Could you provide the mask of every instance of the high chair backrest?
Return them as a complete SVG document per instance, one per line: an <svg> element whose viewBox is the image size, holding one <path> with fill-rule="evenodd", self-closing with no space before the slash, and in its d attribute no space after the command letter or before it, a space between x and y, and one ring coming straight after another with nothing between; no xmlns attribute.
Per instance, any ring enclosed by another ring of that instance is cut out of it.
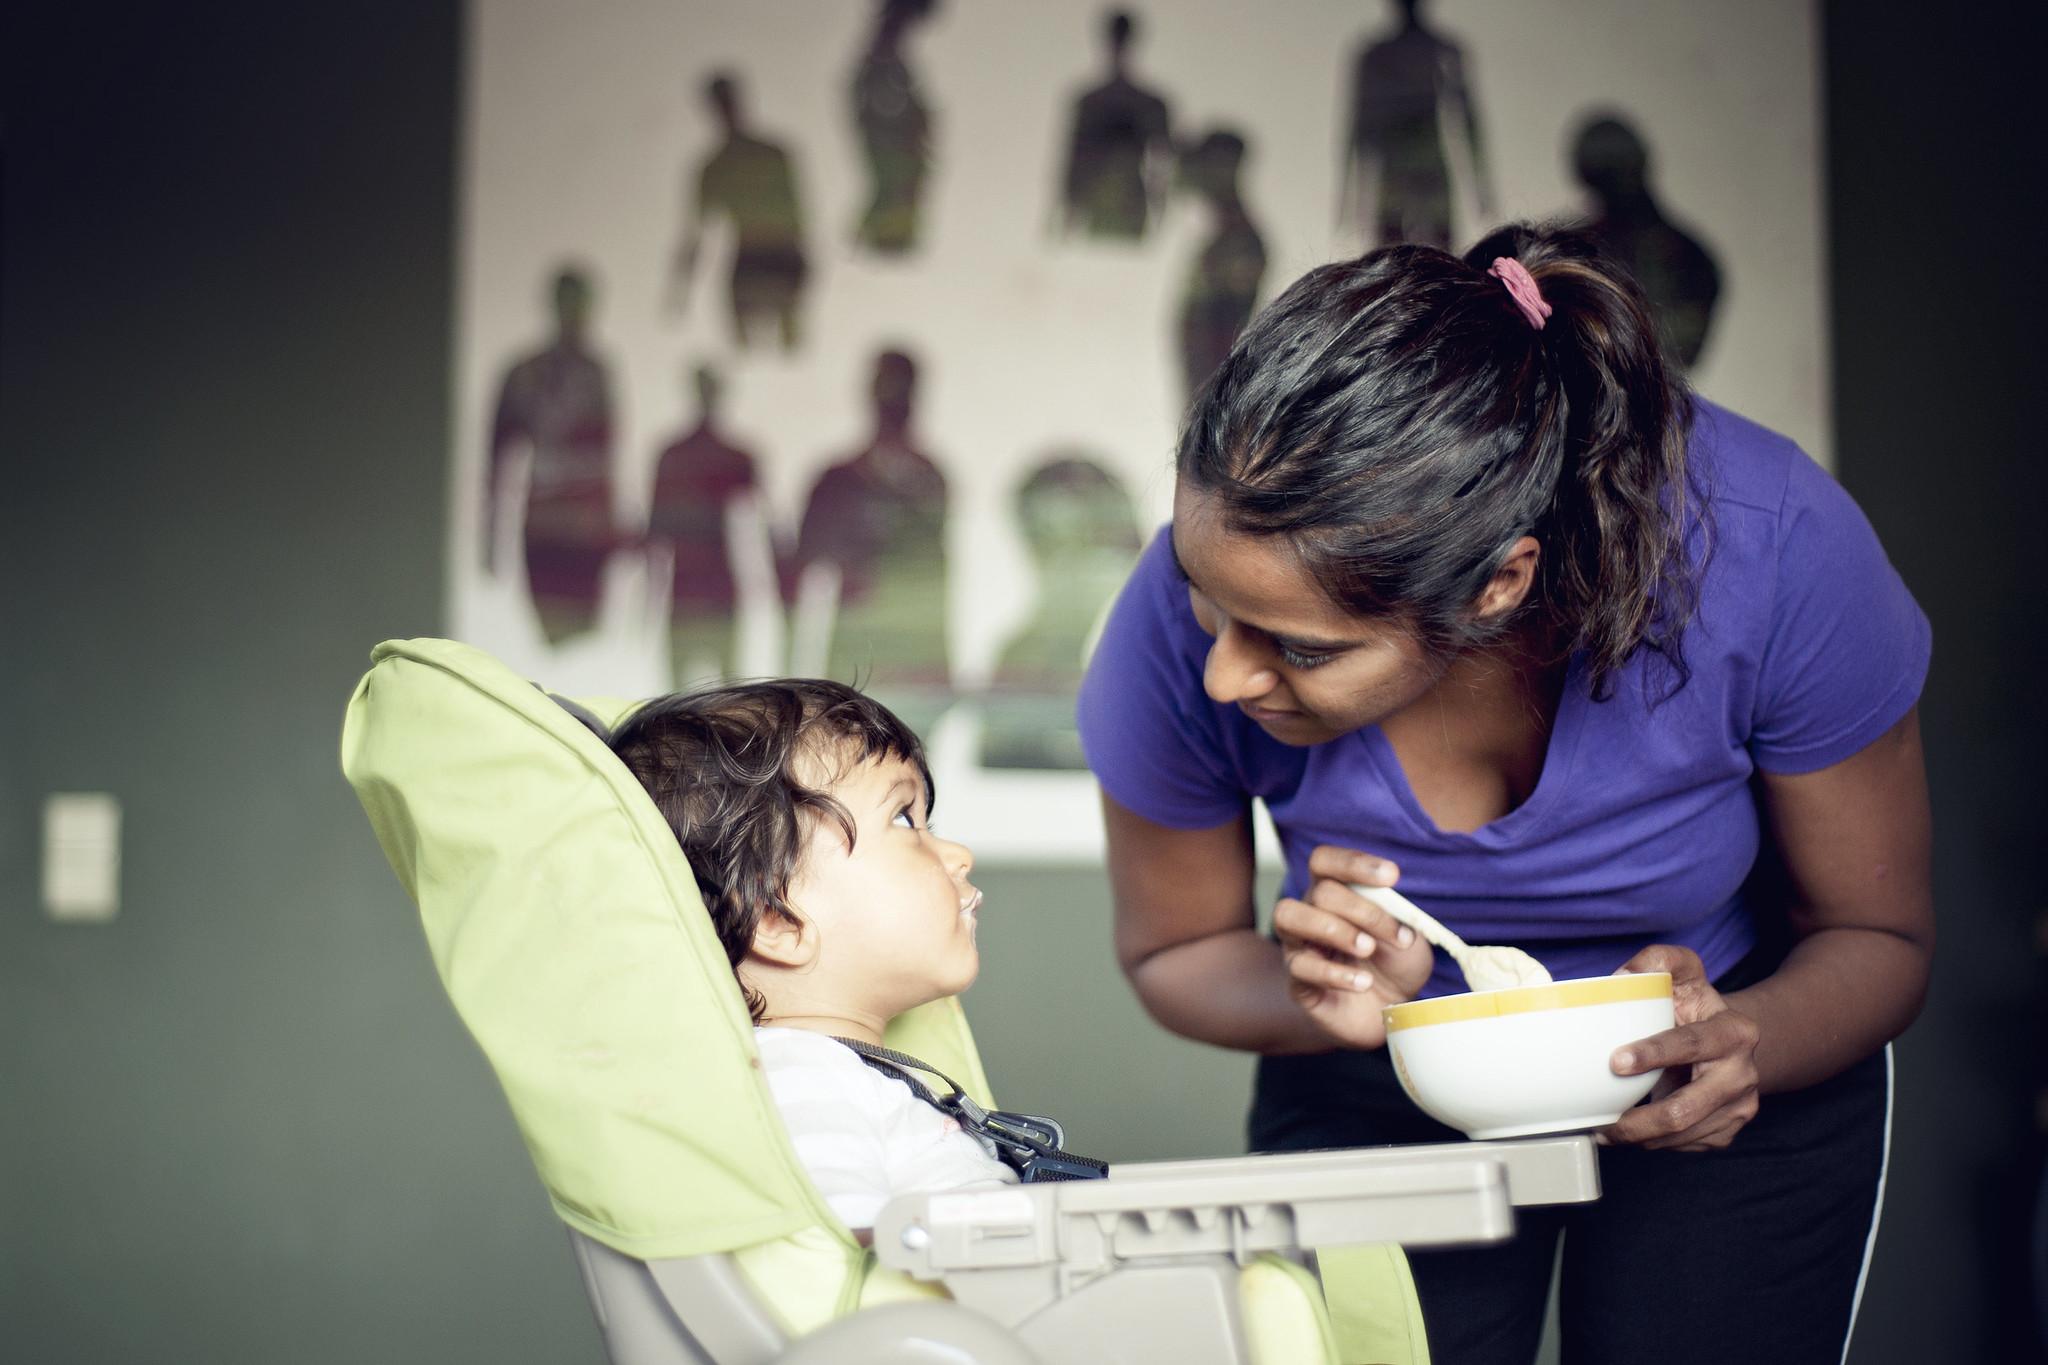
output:
<svg viewBox="0 0 2048 1365"><path fill-rule="evenodd" d="M425 639L381 644L346 713L341 757L388 858L419 906L430 947L452 1002L496 1072L552 1204L565 1223L602 1244L645 1261L740 1249L811 1230L848 1238L802 1174L757 1066L750 1019L680 848L650 798L600 739L553 698L481 651L452 641ZM945 1067L986 1099L986 1084L956 1002L943 1000L897 1020L890 1040ZM580 703L608 726L631 709L617 700Z"/></svg>

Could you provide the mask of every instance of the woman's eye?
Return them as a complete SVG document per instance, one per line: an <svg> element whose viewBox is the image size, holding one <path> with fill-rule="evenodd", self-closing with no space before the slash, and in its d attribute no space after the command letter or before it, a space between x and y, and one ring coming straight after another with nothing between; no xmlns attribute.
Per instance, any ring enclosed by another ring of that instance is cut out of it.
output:
<svg viewBox="0 0 2048 1365"><path fill-rule="evenodd" d="M1276 650L1284 662L1290 667L1303 670L1313 669L1329 662L1338 655L1332 653L1310 654L1298 652L1285 646L1276 644Z"/></svg>

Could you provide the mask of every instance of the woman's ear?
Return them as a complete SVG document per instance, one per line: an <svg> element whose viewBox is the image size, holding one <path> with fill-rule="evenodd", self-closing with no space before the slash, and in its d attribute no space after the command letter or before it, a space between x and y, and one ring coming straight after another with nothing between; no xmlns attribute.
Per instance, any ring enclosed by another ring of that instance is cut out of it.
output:
<svg viewBox="0 0 2048 1365"><path fill-rule="evenodd" d="M753 935L748 955L776 968L800 968L806 966L815 958L819 940L817 933L802 919L778 909L770 908L762 912Z"/></svg>
<svg viewBox="0 0 2048 1365"><path fill-rule="evenodd" d="M1503 616L1515 610L1527 599L1533 587L1540 556L1540 544L1534 537L1525 535L1516 540L1474 603L1474 615L1482 619Z"/></svg>

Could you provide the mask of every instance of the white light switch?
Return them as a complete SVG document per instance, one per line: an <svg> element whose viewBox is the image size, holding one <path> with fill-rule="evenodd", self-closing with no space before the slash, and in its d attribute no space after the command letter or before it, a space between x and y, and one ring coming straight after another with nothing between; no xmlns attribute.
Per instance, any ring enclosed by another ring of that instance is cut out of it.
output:
<svg viewBox="0 0 2048 1365"><path fill-rule="evenodd" d="M57 793L46 800L44 830L43 901L49 918L62 921L105 921L113 918L118 910L120 811L118 799L108 793Z"/></svg>

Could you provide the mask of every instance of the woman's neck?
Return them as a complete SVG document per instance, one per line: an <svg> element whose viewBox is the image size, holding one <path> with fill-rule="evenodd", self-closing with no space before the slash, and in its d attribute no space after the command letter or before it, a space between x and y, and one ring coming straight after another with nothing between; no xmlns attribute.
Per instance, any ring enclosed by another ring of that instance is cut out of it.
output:
<svg viewBox="0 0 2048 1365"><path fill-rule="evenodd" d="M1550 736L1561 700L1568 665L1521 640L1459 656L1427 694L1380 725L1419 803L1441 829L1470 831L1509 812L1531 796L1546 764Z"/></svg>
<svg viewBox="0 0 2048 1365"><path fill-rule="evenodd" d="M1487 648L1471 650L1454 659L1434 686L1419 701L1419 705L1470 733L1526 733L1532 728L1547 734L1556 716L1569 660L1538 628L1530 627L1512 632Z"/></svg>

